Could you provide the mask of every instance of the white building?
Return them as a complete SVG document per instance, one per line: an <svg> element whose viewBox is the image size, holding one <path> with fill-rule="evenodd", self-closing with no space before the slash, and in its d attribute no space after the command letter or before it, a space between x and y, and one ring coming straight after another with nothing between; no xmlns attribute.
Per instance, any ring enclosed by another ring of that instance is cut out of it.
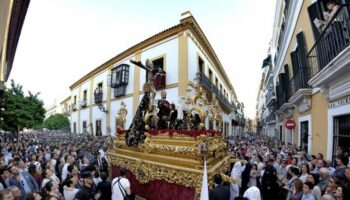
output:
<svg viewBox="0 0 350 200"><path fill-rule="evenodd" d="M186 89L191 89L194 93L194 81L198 72L200 76L200 83L207 92L209 99L215 94L221 105L223 112L223 131L226 136L233 134L233 130L232 121L234 113L234 103L238 103L234 89L229 80L218 58L209 42L194 18L189 12L182 14L180 23L153 36L133 46L99 66L76 82L70 87L71 91L72 112L71 115L71 128L72 132L83 133L87 130L89 133L107 135L114 135L116 128L116 123L117 113L120 107L122 100L126 105L128 112L126 119L125 130L129 127L143 95L142 87L146 80L146 71L130 63L130 59L144 63L148 59L166 72L166 80L164 85L160 84L157 92L156 99L160 99L160 91L167 91L167 101L177 104L179 96L186 96ZM209 128L209 124L207 120L206 126ZM94 95L96 87L98 92Z"/></svg>

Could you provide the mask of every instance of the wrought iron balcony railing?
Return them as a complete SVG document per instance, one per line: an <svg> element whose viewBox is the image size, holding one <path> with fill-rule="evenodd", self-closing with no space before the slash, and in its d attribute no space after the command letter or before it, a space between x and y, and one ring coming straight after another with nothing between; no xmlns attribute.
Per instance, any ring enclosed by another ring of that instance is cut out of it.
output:
<svg viewBox="0 0 350 200"><path fill-rule="evenodd" d="M349 14L350 4L345 4L340 6L340 7L336 12L331 19L323 29L319 37L311 49L308 53L307 57L309 66L311 67L311 78L319 72L341 53L345 48L349 46L350 40L350 32L349 34L350 26L350 19Z"/></svg>
<svg viewBox="0 0 350 200"><path fill-rule="evenodd" d="M299 89L308 88L310 88L309 84L308 86L308 82L310 79L310 73L311 69L309 68L300 68L297 72L290 80L288 84L287 92L286 92L288 96L287 95L287 99L291 98Z"/></svg>
<svg viewBox="0 0 350 200"><path fill-rule="evenodd" d="M199 84L200 84L208 90L212 92L222 104L223 104L230 110L232 110L234 107L220 91L211 81L204 73L198 72Z"/></svg>
<svg viewBox="0 0 350 200"><path fill-rule="evenodd" d="M275 121L276 119L275 113L271 113L265 118L265 122L267 123Z"/></svg>
<svg viewBox="0 0 350 200"><path fill-rule="evenodd" d="M276 98L275 92L273 91L268 91L268 93L266 95L266 99L267 105L270 105L272 101L272 100Z"/></svg>
<svg viewBox="0 0 350 200"><path fill-rule="evenodd" d="M94 99L96 104L101 103L103 99L103 92L101 91L95 91L94 95Z"/></svg>

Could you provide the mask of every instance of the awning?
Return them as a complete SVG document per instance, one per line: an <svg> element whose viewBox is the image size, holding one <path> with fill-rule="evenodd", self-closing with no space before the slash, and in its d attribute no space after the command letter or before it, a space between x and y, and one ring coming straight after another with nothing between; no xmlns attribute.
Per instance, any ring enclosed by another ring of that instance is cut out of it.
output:
<svg viewBox="0 0 350 200"><path fill-rule="evenodd" d="M263 68L269 65L271 61L271 55L268 55L263 61L262 68Z"/></svg>

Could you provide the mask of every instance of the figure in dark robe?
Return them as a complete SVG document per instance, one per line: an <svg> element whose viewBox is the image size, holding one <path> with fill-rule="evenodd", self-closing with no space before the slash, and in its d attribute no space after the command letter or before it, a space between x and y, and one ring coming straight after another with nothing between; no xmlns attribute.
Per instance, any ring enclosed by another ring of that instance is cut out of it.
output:
<svg viewBox="0 0 350 200"><path fill-rule="evenodd" d="M158 115L159 119L158 124L158 129L168 129L168 125L167 124L168 118L170 115L170 111L171 111L170 107L170 103L166 100L166 93L167 92L163 91L161 93L161 98L158 102L158 107L159 111L157 115Z"/></svg>

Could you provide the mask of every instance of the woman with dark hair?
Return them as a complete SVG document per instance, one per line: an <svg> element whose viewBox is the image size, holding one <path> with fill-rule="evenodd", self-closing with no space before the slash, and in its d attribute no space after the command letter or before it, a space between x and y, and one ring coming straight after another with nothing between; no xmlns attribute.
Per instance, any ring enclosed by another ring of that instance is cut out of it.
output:
<svg viewBox="0 0 350 200"><path fill-rule="evenodd" d="M251 187L251 186L255 186L259 187L260 186L259 181L260 173L259 173L257 164L253 163L255 164L252 164L252 168L250 174L250 178L248 186Z"/></svg>
<svg viewBox="0 0 350 200"><path fill-rule="evenodd" d="M312 194L315 196L316 200L320 200L321 198L321 194L322 196L321 190L319 186L315 186L318 184L319 176L314 174L310 174L307 178L306 181L312 183L314 186L312 190Z"/></svg>
<svg viewBox="0 0 350 200"><path fill-rule="evenodd" d="M58 186L57 182L50 180L52 181L47 182L44 188L43 189L43 196L46 198L52 197L56 197L58 199L62 198L61 197L60 193L58 191Z"/></svg>
<svg viewBox="0 0 350 200"><path fill-rule="evenodd" d="M40 200L43 198L39 195L41 194L33 193L29 193L27 194L26 195L26 199L24 200Z"/></svg>
<svg viewBox="0 0 350 200"><path fill-rule="evenodd" d="M309 165L307 163L303 163L301 167L301 174L299 178L304 184L306 181L307 176L310 174Z"/></svg>
<svg viewBox="0 0 350 200"><path fill-rule="evenodd" d="M39 170L37 169L36 165L30 165L28 169L29 174L34 178L38 185L39 187L41 183L41 178L39 174L38 173Z"/></svg>

